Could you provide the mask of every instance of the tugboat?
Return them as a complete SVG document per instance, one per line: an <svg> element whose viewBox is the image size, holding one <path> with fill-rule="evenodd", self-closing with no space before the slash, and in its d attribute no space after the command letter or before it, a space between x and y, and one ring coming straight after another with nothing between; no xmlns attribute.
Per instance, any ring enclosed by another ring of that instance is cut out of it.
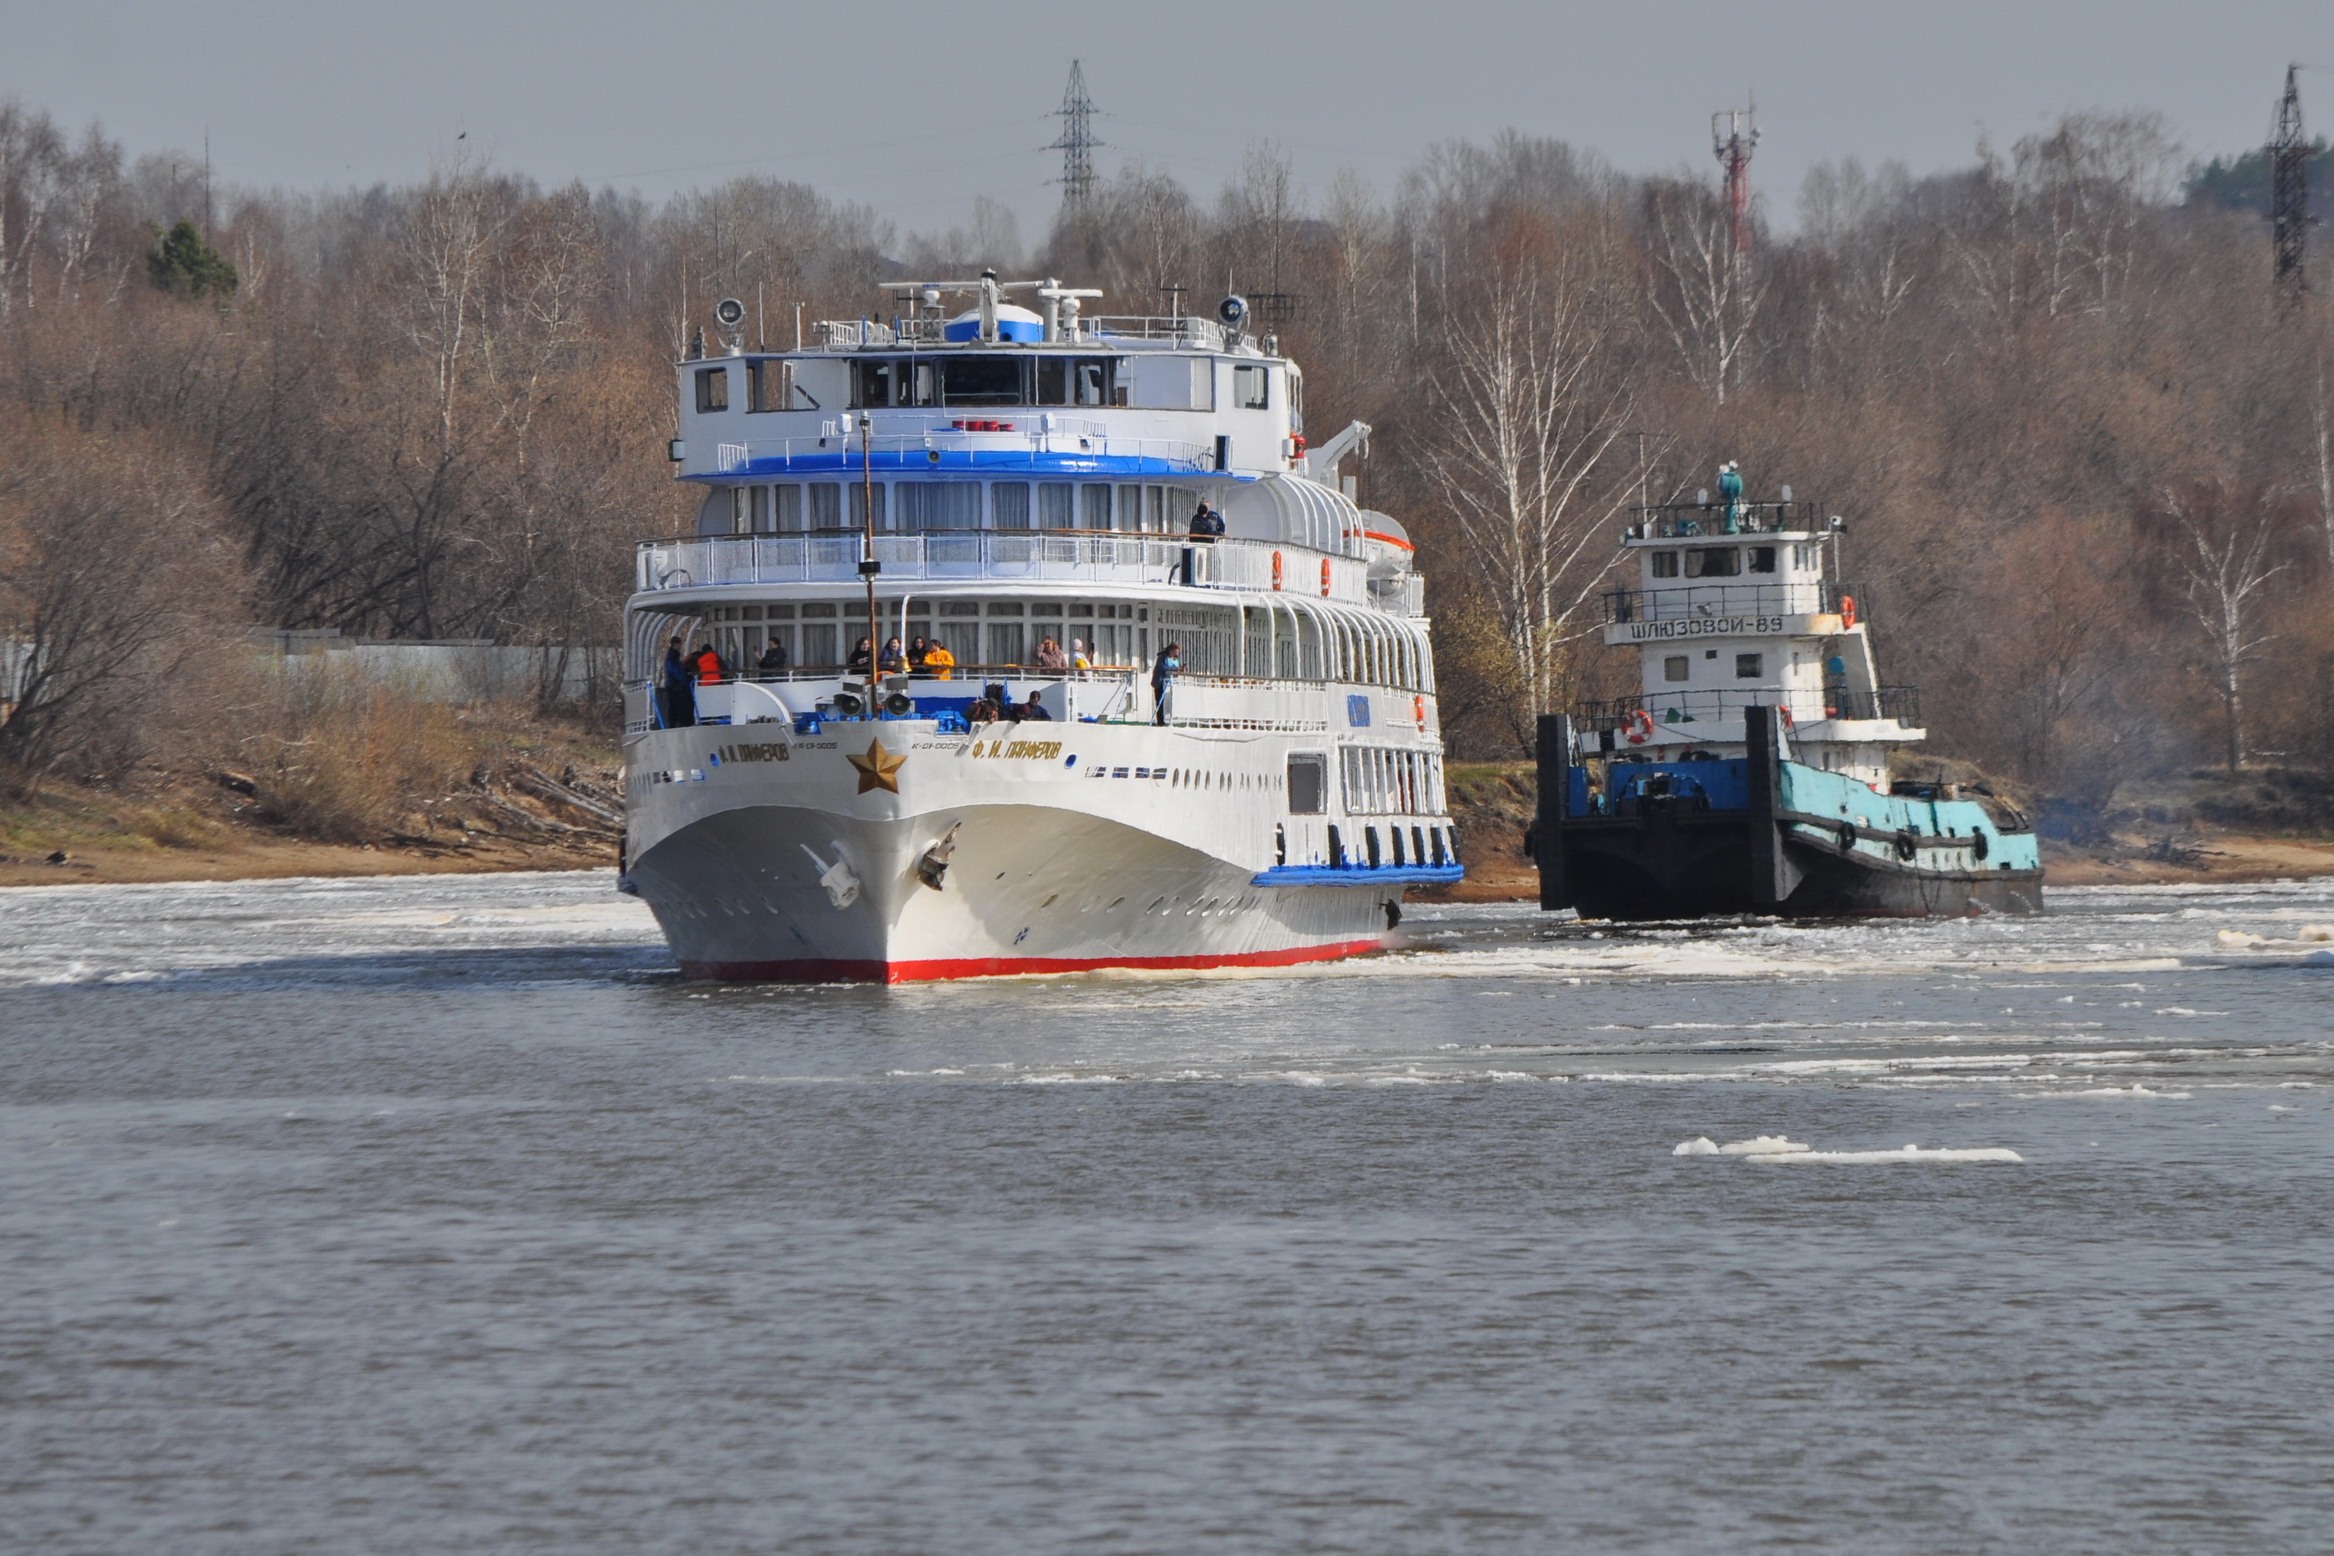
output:
<svg viewBox="0 0 2334 1556"><path fill-rule="evenodd" d="M1640 653L1642 692L1538 721L1539 806L1533 838L1543 909L1575 908L1583 917L1642 920L1748 913L1801 917L1954 915L2040 911L2042 869L2029 820L1981 786L1890 779L1889 751L1924 739L1917 687L1881 685L1856 588L1835 578L1842 522L1805 501L1746 502L1734 464L1721 469L1719 498L1640 508L1622 538L1637 584L1605 595L1604 642Z"/></svg>
<svg viewBox="0 0 2334 1556"><path fill-rule="evenodd" d="M1459 879L1458 841L1446 811L1431 645L1410 541L1392 517L1359 508L1338 463L1364 446L1365 424L1308 448L1302 417L1303 374L1233 296L1211 317L1083 317L1092 290L988 275L894 285L895 318L829 321L793 350L747 350L739 302L718 304L716 345L678 361L677 476L703 493L694 534L643 543L626 620L624 888L651 907L688 977L882 982L1088 970L1278 965L1371 952L1392 944L1405 888Z"/></svg>

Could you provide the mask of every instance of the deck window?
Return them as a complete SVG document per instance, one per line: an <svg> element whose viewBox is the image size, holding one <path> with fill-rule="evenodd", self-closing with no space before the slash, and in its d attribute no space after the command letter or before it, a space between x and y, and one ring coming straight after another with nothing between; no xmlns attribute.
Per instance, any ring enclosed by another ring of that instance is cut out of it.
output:
<svg viewBox="0 0 2334 1556"><path fill-rule="evenodd" d="M1018 665L1024 661L1023 646L1024 626L1019 622L993 622L987 626L988 655L984 663L997 666Z"/></svg>
<svg viewBox="0 0 2334 1556"><path fill-rule="evenodd" d="M1080 488L1081 517L1082 528L1106 530L1111 529L1111 487L1100 484L1089 484Z"/></svg>
<svg viewBox="0 0 2334 1556"><path fill-rule="evenodd" d="M1287 765L1287 785L1290 811L1294 814L1321 814L1325 807L1325 785L1326 761L1320 754L1297 754L1289 757Z"/></svg>
<svg viewBox="0 0 2334 1556"><path fill-rule="evenodd" d="M1684 683L1690 679L1690 660L1687 655L1668 656L1663 660L1665 681L1671 683Z"/></svg>
<svg viewBox="0 0 2334 1556"><path fill-rule="evenodd" d="M1239 364L1233 368L1233 400L1235 407L1243 409L1269 409L1269 369L1262 365Z"/></svg>
<svg viewBox="0 0 2334 1556"><path fill-rule="evenodd" d="M1678 553L1674 551L1658 551L1650 553L1650 576L1657 578L1673 578L1679 575Z"/></svg>
<svg viewBox="0 0 2334 1556"><path fill-rule="evenodd" d="M1699 577L1729 577L1739 575L1741 558L1739 549L1731 547L1688 550L1685 554L1685 576L1690 578Z"/></svg>
<svg viewBox="0 0 2334 1556"><path fill-rule="evenodd" d="M1021 357L1006 355L967 355L946 357L941 360L941 388L945 406L1010 406L1024 403Z"/></svg>
<svg viewBox="0 0 2334 1556"><path fill-rule="evenodd" d="M869 522L868 510L871 498L873 507L872 527L878 530L886 529L886 487L881 483L852 483L848 488L849 496L850 526L855 529L865 528Z"/></svg>
<svg viewBox="0 0 2334 1556"><path fill-rule="evenodd" d="M803 528L804 518L802 486L795 483L782 483L772 488L773 519L775 531L782 534L799 533Z"/></svg>
<svg viewBox="0 0 2334 1556"><path fill-rule="evenodd" d="M1117 510L1117 524L1120 529L1130 532L1142 531L1145 527L1144 518L1145 512L1142 486L1130 484L1118 487Z"/></svg>
<svg viewBox="0 0 2334 1556"><path fill-rule="evenodd" d="M1739 679L1760 679L1763 675L1763 655L1758 653L1737 653L1735 657L1735 676Z"/></svg>
<svg viewBox="0 0 2334 1556"><path fill-rule="evenodd" d="M997 529L1026 530L1031 527L1030 483L995 483L990 487L991 525Z"/></svg>
<svg viewBox="0 0 2334 1556"><path fill-rule="evenodd" d="M695 377L695 403L698 413L726 411L729 405L728 370L725 366L697 370Z"/></svg>
<svg viewBox="0 0 2334 1556"><path fill-rule="evenodd" d="M895 484L895 498L898 527L904 530L944 529L973 529L979 527L981 488L976 482L903 482Z"/></svg>
<svg viewBox="0 0 2334 1556"><path fill-rule="evenodd" d="M1049 530L1065 530L1073 528L1075 523L1073 508L1074 488L1066 483L1047 483L1038 488L1040 527Z"/></svg>
<svg viewBox="0 0 2334 1556"><path fill-rule="evenodd" d="M837 482L810 483L808 488L810 519L810 528L818 530L840 529L842 523L841 488Z"/></svg>

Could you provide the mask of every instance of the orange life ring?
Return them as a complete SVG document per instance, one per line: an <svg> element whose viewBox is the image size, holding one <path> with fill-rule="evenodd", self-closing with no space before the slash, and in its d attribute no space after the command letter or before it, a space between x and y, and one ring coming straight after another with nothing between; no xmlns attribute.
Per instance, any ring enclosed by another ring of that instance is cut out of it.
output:
<svg viewBox="0 0 2334 1556"><path fill-rule="evenodd" d="M1328 597L1331 592L1331 584L1332 572L1330 558L1324 557L1321 562L1320 571L1320 592L1323 597Z"/></svg>
<svg viewBox="0 0 2334 1556"><path fill-rule="evenodd" d="M1857 622L1857 609L1854 596L1842 595L1840 603L1840 613L1844 627L1852 628Z"/></svg>
<svg viewBox="0 0 2334 1556"><path fill-rule="evenodd" d="M1645 709L1637 709L1630 713L1624 723L1624 733L1629 744L1642 744L1652 736L1654 726L1650 715Z"/></svg>
<svg viewBox="0 0 2334 1556"><path fill-rule="evenodd" d="M1426 716L1423 695L1414 695L1414 717L1418 728L1422 731L1426 728Z"/></svg>
<svg viewBox="0 0 2334 1556"><path fill-rule="evenodd" d="M1271 555L1271 586L1277 592L1283 588L1283 556L1277 549Z"/></svg>

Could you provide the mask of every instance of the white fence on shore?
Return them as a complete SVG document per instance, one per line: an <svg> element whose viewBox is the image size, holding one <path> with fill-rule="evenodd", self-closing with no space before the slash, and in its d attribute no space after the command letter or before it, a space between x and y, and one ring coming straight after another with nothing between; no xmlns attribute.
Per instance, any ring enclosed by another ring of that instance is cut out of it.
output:
<svg viewBox="0 0 2334 1556"><path fill-rule="evenodd" d="M287 674L346 674L423 701L460 704L549 700L569 703L615 702L620 695L621 653L614 646L566 649L474 643L367 642L340 638L337 634L281 631L254 634L256 644L281 656Z"/></svg>

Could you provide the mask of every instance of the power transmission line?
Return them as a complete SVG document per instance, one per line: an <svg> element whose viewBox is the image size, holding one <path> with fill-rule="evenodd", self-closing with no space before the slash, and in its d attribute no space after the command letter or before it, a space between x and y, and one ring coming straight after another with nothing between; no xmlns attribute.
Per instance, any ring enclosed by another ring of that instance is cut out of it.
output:
<svg viewBox="0 0 2334 1556"><path fill-rule="evenodd" d="M1063 129L1057 139L1044 149L1063 151L1063 167L1059 182L1064 189L1064 206L1084 210L1092 200L1096 178L1092 153L1104 144L1094 133L1091 123L1097 112L1087 92L1080 60L1073 60L1061 108L1049 116L1063 120Z"/></svg>

